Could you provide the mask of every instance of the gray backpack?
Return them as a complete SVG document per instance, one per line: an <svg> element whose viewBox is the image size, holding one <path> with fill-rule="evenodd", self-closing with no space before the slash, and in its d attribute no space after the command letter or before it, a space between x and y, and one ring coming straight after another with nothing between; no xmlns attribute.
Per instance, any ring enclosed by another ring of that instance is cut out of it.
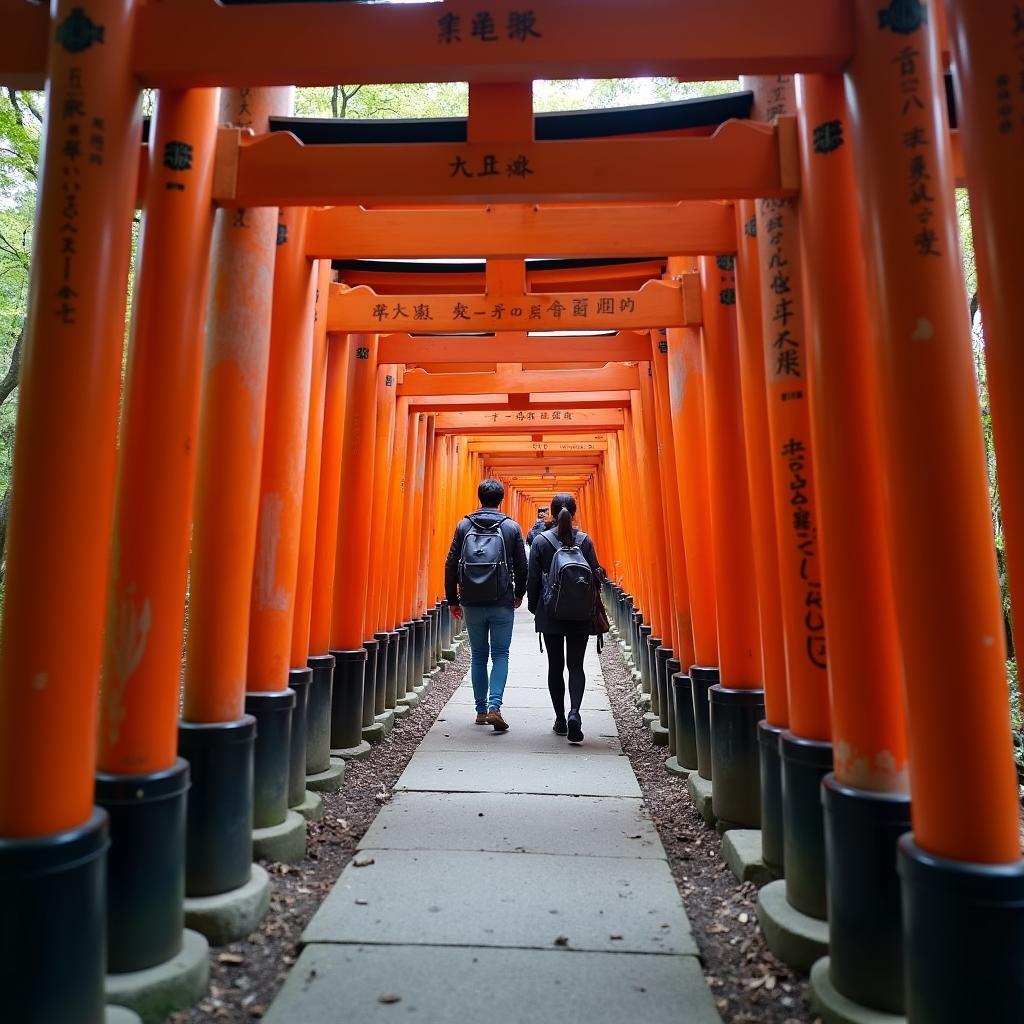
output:
<svg viewBox="0 0 1024 1024"><path fill-rule="evenodd" d="M468 606L496 604L509 590L510 578L507 553L501 527L507 517L486 525L478 523L472 516L466 516L471 528L463 542L458 568L459 595L461 604Z"/></svg>
<svg viewBox="0 0 1024 1024"><path fill-rule="evenodd" d="M580 547L587 535L579 532L573 545L562 545L548 533L540 535L555 548L548 572L543 577L542 598L547 618L573 621L592 621L595 604L595 583L592 570Z"/></svg>

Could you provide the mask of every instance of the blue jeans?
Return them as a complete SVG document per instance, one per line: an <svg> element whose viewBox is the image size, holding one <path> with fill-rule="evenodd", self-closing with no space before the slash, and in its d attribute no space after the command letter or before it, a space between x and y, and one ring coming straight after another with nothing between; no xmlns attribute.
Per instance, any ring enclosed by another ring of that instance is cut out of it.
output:
<svg viewBox="0 0 1024 1024"><path fill-rule="evenodd" d="M514 608L499 605L473 606L463 608L472 654L471 674L477 713L484 713L490 710L500 710L507 679L509 655L514 619ZM492 664L491 672L488 677L488 657L490 653Z"/></svg>

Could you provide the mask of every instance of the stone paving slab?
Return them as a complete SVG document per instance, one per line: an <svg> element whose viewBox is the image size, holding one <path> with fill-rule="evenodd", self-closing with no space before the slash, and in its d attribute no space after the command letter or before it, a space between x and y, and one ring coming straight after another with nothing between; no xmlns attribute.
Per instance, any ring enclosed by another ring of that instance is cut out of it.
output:
<svg viewBox="0 0 1024 1024"><path fill-rule="evenodd" d="M493 752L447 751L415 753L396 786L396 791L528 793L578 796L629 797L639 798L642 793L626 756L587 752L586 744L579 746L566 744L565 749L554 754L524 753L514 750Z"/></svg>
<svg viewBox="0 0 1024 1024"><path fill-rule="evenodd" d="M664 858L665 854L656 830L637 799L493 794L457 794L406 792L397 794L382 810L358 846L362 849L451 850L540 853L573 856L601 856L609 858Z"/></svg>
<svg viewBox="0 0 1024 1024"><path fill-rule="evenodd" d="M313 946L307 947L291 971L280 995L265 1017L266 1024L337 1024L341 1021L357 1021L364 1024L402 1020L424 1024L538 1024L555 1021L619 1024L634 1021L650 1024L721 1024L695 956L657 956L507 949L496 950L414 946Z"/></svg>
<svg viewBox="0 0 1024 1024"><path fill-rule="evenodd" d="M516 687L508 685L503 696L503 706L509 708L538 708L551 710L551 701L546 687ZM582 710L597 710L610 711L610 704L606 692L601 688L593 687L585 694ZM474 705L473 689L469 686L460 686L455 692L449 703L454 706Z"/></svg>
<svg viewBox="0 0 1024 1024"><path fill-rule="evenodd" d="M402 851L374 850L364 852L358 860L373 859L367 866L348 865L304 932L302 942L415 944L427 941L432 945L552 949L563 938L576 950L697 955L697 948L667 861L452 851ZM416 885L418 875L430 884Z"/></svg>
<svg viewBox="0 0 1024 1024"><path fill-rule="evenodd" d="M508 732L499 735L492 728L474 725L475 713L472 708L463 709L451 707L433 726L417 750L425 752L454 751L508 752L512 750L521 753L553 753L564 750L568 744L566 737L556 735L552 729L554 717L552 709L506 709L504 716L510 727ZM590 752L608 752L617 754L622 751L611 712L588 711L585 707L582 715L585 738L582 748Z"/></svg>

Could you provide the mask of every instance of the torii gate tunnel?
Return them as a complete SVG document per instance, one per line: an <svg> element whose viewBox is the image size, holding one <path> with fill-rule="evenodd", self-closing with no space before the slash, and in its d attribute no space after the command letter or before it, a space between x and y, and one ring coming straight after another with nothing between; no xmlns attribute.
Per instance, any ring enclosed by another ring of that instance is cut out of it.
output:
<svg viewBox="0 0 1024 1024"><path fill-rule="evenodd" d="M925 1024L1020 1020L1024 1003L1024 875L1006 679L1006 645L953 190L969 187L1009 577L1024 581L1024 351L1018 289L1024 262L1024 11L1017 0L629 0L445 0L432 4L223 3L208 0L1 0L0 83L48 92L17 426L0 654L0 867L4 994L13 1021L99 1024L107 979L172 961L182 947L185 906L254 887L252 832L286 827L313 780L331 777L331 750L352 756L450 648L453 626L442 586L450 532L488 475L505 481L507 510L526 530L556 491L571 491L605 561L615 628L682 769L709 790L721 827L760 828L764 861L783 878L789 912L826 922L830 960L815 976L851 1003ZM354 123L293 119L293 86L353 82L469 81L469 119ZM702 80L743 76L735 95L638 109L535 116L530 85L539 78L653 75ZM143 215L122 388L131 218ZM156 89L156 113L142 131L141 89Z"/></svg>

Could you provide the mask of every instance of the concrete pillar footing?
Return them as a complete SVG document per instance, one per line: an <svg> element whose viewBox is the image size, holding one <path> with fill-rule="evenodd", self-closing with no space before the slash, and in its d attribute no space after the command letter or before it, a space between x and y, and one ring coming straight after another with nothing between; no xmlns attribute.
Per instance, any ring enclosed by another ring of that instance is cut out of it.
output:
<svg viewBox="0 0 1024 1024"><path fill-rule="evenodd" d="M757 905L757 916L769 948L781 960L802 973L809 973L814 963L828 953L828 921L810 917L793 908L786 898L786 882L780 879L766 885L759 891Z"/></svg>
<svg viewBox="0 0 1024 1024"><path fill-rule="evenodd" d="M365 741L361 741L358 746L349 748L337 748L331 750L332 759L355 760L363 759L369 755L371 750L371 745Z"/></svg>
<svg viewBox="0 0 1024 1024"><path fill-rule="evenodd" d="M408 713L408 709L414 708L418 706L421 700L420 694L415 691L411 693L407 693L404 697L398 699L397 703L399 707L406 709L405 713Z"/></svg>
<svg viewBox="0 0 1024 1024"><path fill-rule="evenodd" d="M866 1007L856 1003L844 996L834 987L830 975L830 958L825 956L815 962L811 968L810 979L814 1009L820 1014L826 1024L906 1024L907 1018L903 1015L891 1013Z"/></svg>
<svg viewBox="0 0 1024 1024"><path fill-rule="evenodd" d="M649 711L642 716L645 724L649 726L654 723L659 721L659 715Z"/></svg>
<svg viewBox="0 0 1024 1024"><path fill-rule="evenodd" d="M107 975L105 983L105 996L109 1002L129 1009L138 1014L144 1024L158 1024L170 1014L194 1006L206 991L209 980L209 944L204 936L192 930L184 930L181 951L167 962L143 970Z"/></svg>
<svg viewBox="0 0 1024 1024"><path fill-rule="evenodd" d="M775 880L777 875L763 860L761 831L757 829L738 829L725 832L722 847L724 859L737 880L741 882L751 882L759 888Z"/></svg>
<svg viewBox="0 0 1024 1024"><path fill-rule="evenodd" d="M650 721L649 727L652 741L656 746L662 746L667 747L669 742L669 731L667 727L661 725L659 720Z"/></svg>
<svg viewBox="0 0 1024 1024"><path fill-rule="evenodd" d="M307 821L319 821L323 813L323 802L319 792L307 789L303 801L291 809L297 812Z"/></svg>
<svg viewBox="0 0 1024 1024"><path fill-rule="evenodd" d="M687 790L695 807L710 827L715 827L716 819L714 814L712 800L712 782L703 778L696 772L691 772L687 779Z"/></svg>
<svg viewBox="0 0 1024 1024"><path fill-rule="evenodd" d="M330 766L326 771L306 776L306 788L315 792L336 792L341 789L344 781L345 761L333 752L330 761Z"/></svg>
<svg viewBox="0 0 1024 1024"><path fill-rule="evenodd" d="M456 656L456 651L451 648L446 648L441 651L441 656L444 661L451 662L455 660Z"/></svg>
<svg viewBox="0 0 1024 1024"><path fill-rule="evenodd" d="M383 727L385 737L389 735L394 727L396 717L397 709L389 709L376 718L376 722Z"/></svg>
<svg viewBox="0 0 1024 1024"><path fill-rule="evenodd" d="M686 768L680 764L676 755L674 755L665 760L665 767L668 772L686 779L691 773L691 769Z"/></svg>
<svg viewBox="0 0 1024 1024"><path fill-rule="evenodd" d="M294 810L289 810L284 820L280 823L253 830L253 858L288 863L300 862L306 858L306 819Z"/></svg>
<svg viewBox="0 0 1024 1024"><path fill-rule="evenodd" d="M203 934L211 945L222 946L246 937L255 929L266 913L269 906L269 877L261 866L253 864L249 882L239 888L215 895L194 897L186 897L184 901L185 921L186 926Z"/></svg>
<svg viewBox="0 0 1024 1024"><path fill-rule="evenodd" d="M134 1012L124 1007L111 1005L106 1008L104 1020L105 1024L141 1024L141 1018Z"/></svg>
<svg viewBox="0 0 1024 1024"><path fill-rule="evenodd" d="M403 698L399 699L397 705L392 711L393 716L392 723L392 730L397 722L406 718L410 713L413 707L418 705L419 701L419 697L414 693L407 693ZM410 698L415 699L415 703L410 702ZM392 731L389 728L388 732Z"/></svg>

